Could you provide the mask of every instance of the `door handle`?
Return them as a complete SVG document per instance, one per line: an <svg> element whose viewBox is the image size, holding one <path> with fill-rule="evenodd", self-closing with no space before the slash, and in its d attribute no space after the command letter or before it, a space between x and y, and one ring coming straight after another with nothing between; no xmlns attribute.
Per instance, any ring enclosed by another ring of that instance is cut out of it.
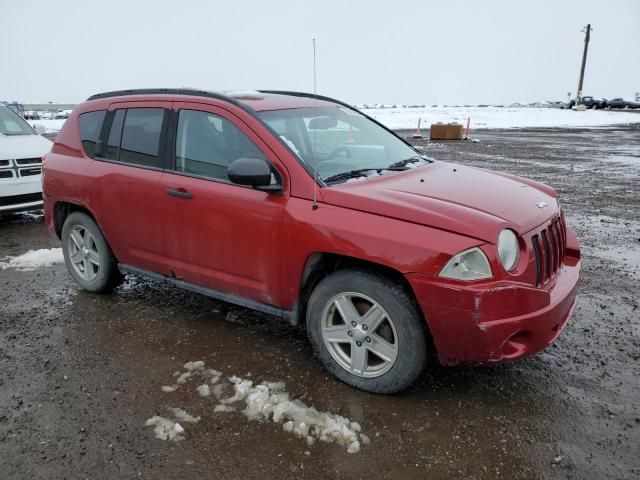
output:
<svg viewBox="0 0 640 480"><path fill-rule="evenodd" d="M190 199L194 196L189 192L187 191L183 188L173 189L169 188L165 190L165 191L167 195L174 197L186 199Z"/></svg>

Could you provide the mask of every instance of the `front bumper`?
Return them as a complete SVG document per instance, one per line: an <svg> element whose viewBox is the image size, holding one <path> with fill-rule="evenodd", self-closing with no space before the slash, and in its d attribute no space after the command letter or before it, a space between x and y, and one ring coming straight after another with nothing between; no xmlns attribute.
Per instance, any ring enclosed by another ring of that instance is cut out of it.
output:
<svg viewBox="0 0 640 480"><path fill-rule="evenodd" d="M4 180L0 184L0 213L14 212L38 209L42 207L43 202L42 193L41 177L39 175L34 177Z"/></svg>
<svg viewBox="0 0 640 480"><path fill-rule="evenodd" d="M552 283L543 289L517 282L500 281L466 284L419 274L407 275L425 316L434 341L440 363L447 365L462 363L484 363L516 359L537 353L555 341L565 327L574 310L580 274L579 248L576 243L573 256L565 256L563 264Z"/></svg>

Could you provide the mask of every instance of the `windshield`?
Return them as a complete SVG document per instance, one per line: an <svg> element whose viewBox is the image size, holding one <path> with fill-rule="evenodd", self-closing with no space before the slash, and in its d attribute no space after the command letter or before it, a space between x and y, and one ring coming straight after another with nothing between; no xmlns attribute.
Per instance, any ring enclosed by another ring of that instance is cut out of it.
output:
<svg viewBox="0 0 640 480"><path fill-rule="evenodd" d="M397 137L359 113L346 107L336 106L334 107L309 107L259 112L260 116L312 170L317 164L317 175L324 180L346 172L369 169L374 170L381 170L419 156L417 152Z"/></svg>
<svg viewBox="0 0 640 480"><path fill-rule="evenodd" d="M0 134L7 135L31 135L35 133L34 131L28 123L12 110L4 104L0 104Z"/></svg>

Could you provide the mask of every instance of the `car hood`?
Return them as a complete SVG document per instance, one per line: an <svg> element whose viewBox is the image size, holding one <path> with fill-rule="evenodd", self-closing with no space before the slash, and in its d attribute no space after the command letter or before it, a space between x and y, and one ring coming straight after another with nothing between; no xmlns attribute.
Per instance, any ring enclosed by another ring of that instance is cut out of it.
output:
<svg viewBox="0 0 640 480"><path fill-rule="evenodd" d="M31 158L40 157L49 152L52 146L51 141L39 135L34 134L32 135L10 135L6 136L0 135L0 160L9 159Z"/></svg>
<svg viewBox="0 0 640 480"><path fill-rule="evenodd" d="M522 234L542 224L559 210L557 195L552 188L541 183L505 174L443 162L435 162L411 170L368 178L322 189L322 200L327 203L424 225L461 234L488 242L495 243L502 228L511 228Z"/></svg>

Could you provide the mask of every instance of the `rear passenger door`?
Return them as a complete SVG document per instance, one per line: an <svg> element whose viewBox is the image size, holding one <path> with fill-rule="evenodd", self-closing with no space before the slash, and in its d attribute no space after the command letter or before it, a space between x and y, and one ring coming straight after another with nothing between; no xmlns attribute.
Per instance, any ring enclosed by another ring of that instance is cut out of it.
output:
<svg viewBox="0 0 640 480"><path fill-rule="evenodd" d="M183 103L174 103L174 120L171 130L174 138L172 152L175 160L162 177L167 217L166 253L175 276L188 282L262 303L279 306L281 226L287 195L271 194L244 186L232 184L227 177L227 167L233 160L243 157L260 157L276 164L277 159L265 144L249 127L227 110L210 105Z"/></svg>
<svg viewBox="0 0 640 480"><path fill-rule="evenodd" d="M161 210L162 190L160 186L160 179L166 163L166 134L168 126L170 102L123 102L110 105L101 136L105 141L102 154L96 157L96 185L95 192L99 197L101 218L100 223L113 250L120 262L167 275L169 270L163 255L163 222L164 214Z"/></svg>

